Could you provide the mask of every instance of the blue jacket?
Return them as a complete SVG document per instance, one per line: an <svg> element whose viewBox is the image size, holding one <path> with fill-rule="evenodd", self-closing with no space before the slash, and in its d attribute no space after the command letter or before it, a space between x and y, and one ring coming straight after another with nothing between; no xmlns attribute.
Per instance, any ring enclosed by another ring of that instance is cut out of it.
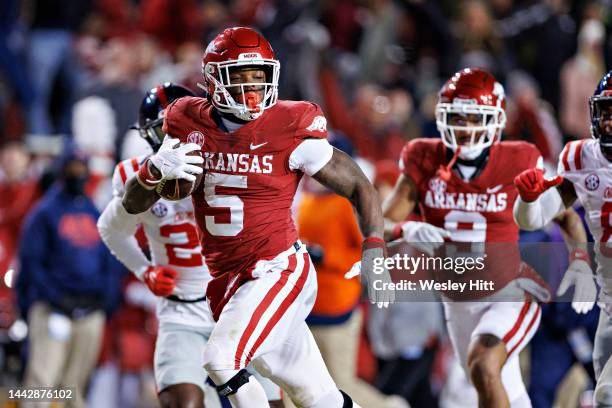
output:
<svg viewBox="0 0 612 408"><path fill-rule="evenodd" d="M90 199L84 196L75 197L66 193L61 184L55 184L43 197L26 219L19 249L20 271L16 283L17 299L23 316L27 316L27 311L33 302L43 301L56 307L60 306L69 299L90 300L95 301L97 308L101 307L110 312L120 299L120 280L124 270L111 254L100 238L96 226L99 213Z"/></svg>

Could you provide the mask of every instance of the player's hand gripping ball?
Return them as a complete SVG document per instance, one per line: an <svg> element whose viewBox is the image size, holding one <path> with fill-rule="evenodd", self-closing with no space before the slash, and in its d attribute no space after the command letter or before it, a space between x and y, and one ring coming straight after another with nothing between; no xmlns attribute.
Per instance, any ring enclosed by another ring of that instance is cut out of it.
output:
<svg viewBox="0 0 612 408"><path fill-rule="evenodd" d="M171 139L167 137L159 151L155 155L151 157L151 161L161 173L162 178L156 187L156 192L164 199L175 201L183 199L189 196L199 185L201 181L203 172L203 161L199 145L192 143L183 144L179 143L177 139Z"/></svg>

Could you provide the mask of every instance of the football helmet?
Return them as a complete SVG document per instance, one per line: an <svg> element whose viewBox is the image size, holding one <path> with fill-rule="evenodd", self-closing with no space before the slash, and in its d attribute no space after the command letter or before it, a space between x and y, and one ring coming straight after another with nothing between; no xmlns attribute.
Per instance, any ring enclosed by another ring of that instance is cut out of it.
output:
<svg viewBox="0 0 612 408"><path fill-rule="evenodd" d="M506 123L504 87L490 74L478 68L466 68L456 73L444 84L439 93L435 110L436 124L445 145L454 152L460 145L459 158L465 160L474 160L488 147L498 140ZM463 141L469 137L468 142Z"/></svg>
<svg viewBox="0 0 612 408"><path fill-rule="evenodd" d="M591 134L593 138L598 139L601 152L609 161L612 161L612 128L608 131L602 128L602 114L606 114L606 122L612 122L612 92L612 71L609 71L600 81L593 95L589 98L589 102L591 122Z"/></svg>
<svg viewBox="0 0 612 408"><path fill-rule="evenodd" d="M280 65L269 42L263 36L253 29L245 27L235 27L226 29L209 43L202 61L202 71L205 81L205 88L212 103L218 111L232 114L241 120L250 121L256 119L262 115L265 110L275 105L278 97L278 85ZM265 72L265 82L231 84L230 79L230 72L237 67L255 67L261 69ZM244 87L262 87L264 93L249 91ZM235 92L229 93L230 88L240 88ZM232 93L239 96L233 97Z"/></svg>
<svg viewBox="0 0 612 408"><path fill-rule="evenodd" d="M146 140L152 148L154 152L157 152L163 141L165 135L162 130L163 120L163 112L168 105L175 100L185 96L195 96L192 91L184 87L168 82L157 86L148 91L143 99L139 111L138 126L134 128L139 131L140 136Z"/></svg>

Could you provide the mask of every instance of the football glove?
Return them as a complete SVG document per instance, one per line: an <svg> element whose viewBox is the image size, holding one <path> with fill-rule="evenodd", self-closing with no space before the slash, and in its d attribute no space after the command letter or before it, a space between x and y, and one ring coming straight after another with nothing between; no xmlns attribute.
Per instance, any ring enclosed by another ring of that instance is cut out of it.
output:
<svg viewBox="0 0 612 408"><path fill-rule="evenodd" d="M445 241L444 238L451 238L451 233L445 229L434 226L428 223L422 222L410 221L401 225L402 235L404 240L415 247L433 257L434 250L443 245Z"/></svg>
<svg viewBox="0 0 612 408"><path fill-rule="evenodd" d="M204 171L201 166L203 159L200 155L188 155L192 152L202 149L198 144L193 143L189 143L181 145L179 139L173 138L166 136L158 152L151 156L149 159L151 163L161 174L161 179L165 179L169 180L176 179L183 179L193 182L197 179L193 174L200 174Z"/></svg>
<svg viewBox="0 0 612 408"><path fill-rule="evenodd" d="M545 191L552 187L559 185L563 180L563 176L556 176L551 179L546 179L544 176L544 170L537 168L532 168L524 171L514 178L514 183L523 202L533 202Z"/></svg>
<svg viewBox="0 0 612 408"><path fill-rule="evenodd" d="M557 291L557 296L562 296L572 286L574 286L574 292L572 300L572 307L578 314L585 314L593 308L597 297L597 288L595 283L595 279L590 266L587 260L578 258L572 255L572 260L561 282Z"/></svg>
<svg viewBox="0 0 612 408"><path fill-rule="evenodd" d="M350 271L345 274L345 279L350 279L361 274L363 284L366 286L369 300L372 304L376 304L380 308L387 308L395 299L395 294L393 290L387 288L378 290L374 289L374 281L381 281L381 287L385 288L385 284L392 283L391 277L383 261L376 271L374 265L375 259L379 258L384 260L386 253L384 240L376 238L368 238L363 242L362 249L362 259L354 264Z"/></svg>
<svg viewBox="0 0 612 408"><path fill-rule="evenodd" d="M176 285L176 280L177 272L173 269L166 266L149 266L142 278L154 295L165 297L171 295Z"/></svg>

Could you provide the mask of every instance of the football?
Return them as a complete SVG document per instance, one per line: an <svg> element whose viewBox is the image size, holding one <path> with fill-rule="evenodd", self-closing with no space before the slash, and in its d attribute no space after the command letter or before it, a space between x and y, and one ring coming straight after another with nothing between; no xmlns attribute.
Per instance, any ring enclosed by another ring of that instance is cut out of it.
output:
<svg viewBox="0 0 612 408"><path fill-rule="evenodd" d="M181 200L189 196L192 192L196 190L201 181L203 174L198 174L195 181L193 182L183 179L162 180L156 187L156 191L162 198L173 201ZM194 151L188 154L191 155L200 155L200 151Z"/></svg>

